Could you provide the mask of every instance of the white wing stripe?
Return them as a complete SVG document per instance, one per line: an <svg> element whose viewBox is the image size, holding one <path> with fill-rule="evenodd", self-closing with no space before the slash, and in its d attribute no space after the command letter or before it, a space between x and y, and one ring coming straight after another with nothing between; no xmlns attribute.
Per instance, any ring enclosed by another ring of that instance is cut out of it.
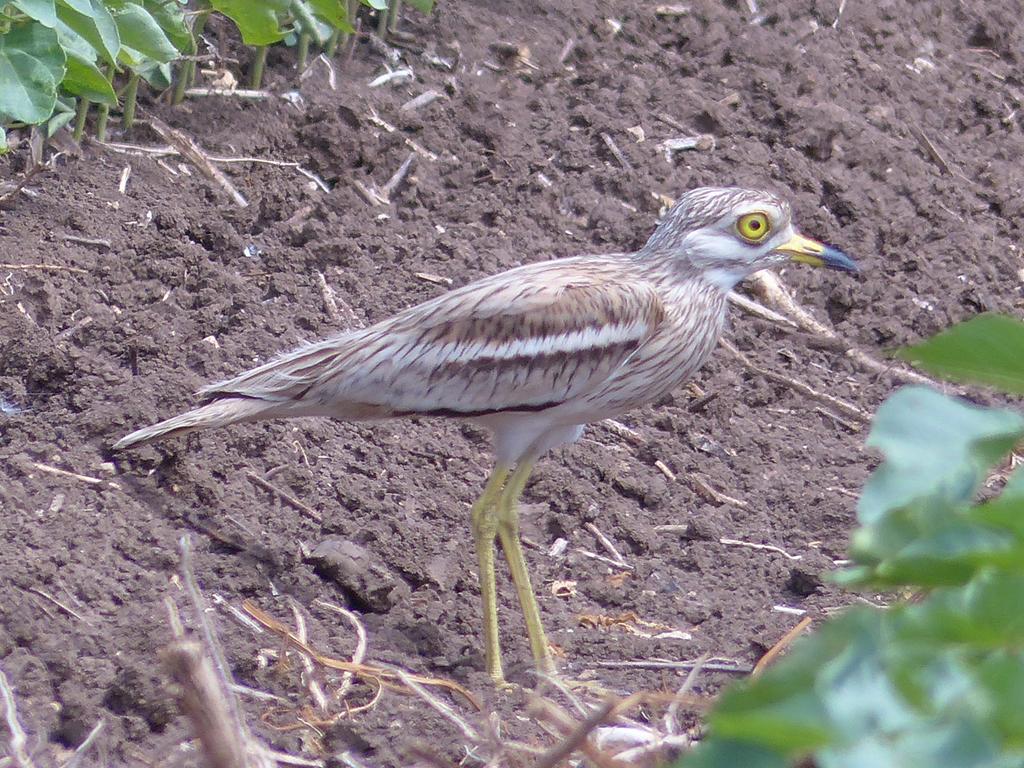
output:
<svg viewBox="0 0 1024 768"><path fill-rule="evenodd" d="M646 322L635 322L627 325L612 325L563 333L558 335L517 339L500 343L477 340L470 342L451 342L438 346L435 353L437 359L454 363L475 360L497 360L576 352L604 348L641 339L649 330Z"/></svg>

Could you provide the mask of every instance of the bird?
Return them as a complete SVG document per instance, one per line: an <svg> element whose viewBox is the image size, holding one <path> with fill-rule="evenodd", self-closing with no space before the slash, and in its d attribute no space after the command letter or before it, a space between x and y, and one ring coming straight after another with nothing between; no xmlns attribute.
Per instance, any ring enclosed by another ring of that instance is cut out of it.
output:
<svg viewBox="0 0 1024 768"><path fill-rule="evenodd" d="M578 256L529 263L449 291L366 328L342 332L198 391L202 404L192 410L128 434L113 445L115 451L204 429L260 420L318 416L348 421L372 421L416 416L463 420L486 427L493 436L494 465L470 516L479 574L485 670L500 687L505 681L499 635L496 578L496 547L501 546L518 599L534 663L541 673L556 673L520 539L517 504L536 461L551 449L578 440L586 424L612 417L661 398L695 373L712 353L725 327L728 292L751 273L791 261L850 272L858 271L857 263L836 247L801 235L793 225L790 203L773 193L732 187L701 187L681 195L639 251Z"/></svg>

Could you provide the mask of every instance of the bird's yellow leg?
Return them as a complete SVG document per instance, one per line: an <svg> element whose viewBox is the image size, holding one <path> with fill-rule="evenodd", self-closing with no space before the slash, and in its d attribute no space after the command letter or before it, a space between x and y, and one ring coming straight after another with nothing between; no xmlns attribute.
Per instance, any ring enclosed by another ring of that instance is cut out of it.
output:
<svg viewBox="0 0 1024 768"><path fill-rule="evenodd" d="M498 502L498 522L497 533L504 551L523 612L532 653L538 669L546 674L554 674L555 667L550 653L542 623L539 609L529 576L519 534L518 500L525 487L533 466L533 462L525 461L519 464L511 475Z"/></svg>
<svg viewBox="0 0 1024 768"><path fill-rule="evenodd" d="M489 675L499 684L504 682L499 639L495 574L495 554L494 543L499 523L498 505L509 471L507 466L498 465L493 471L481 495L472 508L472 529L478 560L480 589L483 608L483 628L486 668Z"/></svg>

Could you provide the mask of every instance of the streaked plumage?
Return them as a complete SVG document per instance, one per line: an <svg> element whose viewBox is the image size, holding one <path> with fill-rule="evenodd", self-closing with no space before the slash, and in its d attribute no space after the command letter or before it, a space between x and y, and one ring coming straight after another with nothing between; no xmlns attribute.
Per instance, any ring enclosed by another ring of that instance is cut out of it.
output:
<svg viewBox="0 0 1024 768"><path fill-rule="evenodd" d="M695 372L711 353L723 328L728 290L745 275L788 258L850 269L853 263L839 252L795 234L788 204L771 194L746 190L705 188L687 193L674 207L638 253L584 256L531 264L478 281L411 308L369 328L347 332L303 348L200 392L205 406L127 435L114 446L119 449L198 429L270 418L325 416L348 420L370 420L416 415L471 419L493 430L498 468L473 517L484 583L488 669L495 678L501 678L493 603L493 563L483 551L498 535L510 561L538 663L550 666L546 645L525 572L516 532L514 504L533 462L551 447L577 439L585 423L621 413L665 394ZM743 221L754 213L760 219L748 227L767 227L762 239L752 242L739 232ZM509 475L513 464L525 468Z"/></svg>

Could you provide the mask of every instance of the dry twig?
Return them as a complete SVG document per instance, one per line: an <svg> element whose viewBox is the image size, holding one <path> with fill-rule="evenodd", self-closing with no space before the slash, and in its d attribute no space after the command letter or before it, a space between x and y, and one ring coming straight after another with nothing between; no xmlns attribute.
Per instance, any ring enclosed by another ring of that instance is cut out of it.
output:
<svg viewBox="0 0 1024 768"><path fill-rule="evenodd" d="M793 319L802 328L815 334L838 342L844 350L844 354L862 368L878 373L889 375L906 383L922 384L930 386L939 386L935 380L904 367L884 363L851 346L830 328L821 323L794 301L778 277L768 270L754 274L747 282L768 302Z"/></svg>
<svg viewBox="0 0 1024 768"><path fill-rule="evenodd" d="M34 468L46 473L79 481L92 485L98 485L106 483L107 486L116 489L121 489L117 483L110 481L105 481L100 478L84 475L74 472L43 464L39 462L32 461L28 463Z"/></svg>
<svg viewBox="0 0 1024 768"><path fill-rule="evenodd" d="M267 491L278 496L282 501L316 522L322 522L322 518L321 514L293 496L284 491L258 475L252 471L248 471L245 476L253 483Z"/></svg>
<svg viewBox="0 0 1024 768"><path fill-rule="evenodd" d="M62 768L78 768L82 763L85 756L96 740L105 728L105 721L101 719L77 748L72 756Z"/></svg>
<svg viewBox="0 0 1024 768"><path fill-rule="evenodd" d="M368 644L366 629L358 617L352 611L316 598L314 604L343 616L354 628L357 638L357 644L351 659L352 664L363 664L367 652ZM354 677L353 672L345 671L342 677L342 682L338 689L333 695L335 700L339 701L346 696L351 687Z"/></svg>
<svg viewBox="0 0 1024 768"><path fill-rule="evenodd" d="M88 274L87 270L75 267L51 264L22 264L0 263L0 269L17 271L24 270L55 271L65 271L80 274Z"/></svg>
<svg viewBox="0 0 1024 768"><path fill-rule="evenodd" d="M621 554L610 539L592 522L588 522L583 525L587 530L593 534L597 540L610 554L617 564L624 567L628 567L627 563Z"/></svg>
<svg viewBox="0 0 1024 768"><path fill-rule="evenodd" d="M823 403L861 422L866 423L870 422L871 418L869 414L851 403L828 394L820 392L805 383L779 373L761 367L756 364L727 340L722 339L719 344L733 355L749 370L758 375L786 386L805 396Z"/></svg>
<svg viewBox="0 0 1024 768"><path fill-rule="evenodd" d="M637 431L613 419L605 419L599 423L608 429L616 435L627 442L638 446L646 444L646 439Z"/></svg>
<svg viewBox="0 0 1024 768"><path fill-rule="evenodd" d="M770 649L761 657L755 665L751 675L756 676L760 674L798 637L811 625L813 619L809 616L805 616L792 628Z"/></svg>
<svg viewBox="0 0 1024 768"><path fill-rule="evenodd" d="M253 100L262 100L270 98L275 95L267 91L254 89L224 88L204 87L193 87L185 90L185 96L190 97L206 97L219 96L230 97Z"/></svg>
<svg viewBox="0 0 1024 768"><path fill-rule="evenodd" d="M803 555L792 555L781 548L774 545L762 544L744 541L725 537L720 537L718 543L729 546L738 546L756 550L774 552L782 555L788 559L794 561L801 560Z"/></svg>
<svg viewBox="0 0 1024 768"><path fill-rule="evenodd" d="M175 697L179 707L189 720L200 742L206 763L211 768L247 768L271 763L249 749L247 741L232 717L232 708L210 661L203 652L202 644L181 639L174 642L164 651L163 660L166 669L179 688Z"/></svg>
<svg viewBox="0 0 1024 768"><path fill-rule="evenodd" d="M568 757L585 743L589 735L611 715L623 703L610 698L585 719L576 726L561 742L550 749L536 764L533 768L553 768ZM549 711L555 706L547 702Z"/></svg>
<svg viewBox="0 0 1024 768"><path fill-rule="evenodd" d="M244 208L249 206L248 201L234 186L230 181L213 163L208 156L192 139L182 132L172 128L155 116L150 116L148 120L149 124L158 135L192 163L196 168L208 178L222 187L238 206Z"/></svg>
<svg viewBox="0 0 1024 768"><path fill-rule="evenodd" d="M788 329L798 329L799 327L796 322L732 290L728 295L728 300L742 310L753 316L769 321Z"/></svg>
<svg viewBox="0 0 1024 768"><path fill-rule="evenodd" d="M394 681L399 679L399 675L393 670L386 667L343 661L323 655L307 644L299 640L289 628L247 600L243 604L243 609L265 628L277 634L292 645L308 655L324 667L341 671L350 671L359 676L373 680L382 686L386 686L395 690L403 690L394 686ZM461 696L479 711L482 707L476 697L460 684L445 679L414 675L410 675L411 679L422 685L444 688Z"/></svg>
<svg viewBox="0 0 1024 768"><path fill-rule="evenodd" d="M252 737L231 691L232 682L225 657L193 572L191 540L187 534L180 538L181 566L181 580L192 607L194 618L199 627L203 642L185 640L183 628L170 602L170 621L175 639L162 655L169 674L179 687L176 696L179 706L191 723L200 742L207 764L211 768L272 768L272 763L263 753L263 748Z"/></svg>
<svg viewBox="0 0 1024 768"><path fill-rule="evenodd" d="M415 153L411 152L401 165L380 190L380 196L389 204L392 196L411 170L415 167L416 157Z"/></svg>
<svg viewBox="0 0 1024 768"><path fill-rule="evenodd" d="M23 190L30 181L39 173L50 169L50 165L36 163L28 169L22 175L16 182L0 184L0 205L10 199Z"/></svg>
<svg viewBox="0 0 1024 768"><path fill-rule="evenodd" d="M718 503L730 505L743 509L749 508L748 502L732 497L717 490L710 485L700 474L695 473L691 473L686 476L692 487L699 493L708 499Z"/></svg>
<svg viewBox="0 0 1024 768"><path fill-rule="evenodd" d="M27 751L27 738L18 718L16 704L13 691L4 672L0 669L0 696L3 700L6 726L10 735L8 742L9 750L14 761L15 768L33 768L33 762Z"/></svg>
<svg viewBox="0 0 1024 768"><path fill-rule="evenodd" d="M430 89L404 103L400 108L400 112L412 112L427 106L442 97L442 94L435 90Z"/></svg>
<svg viewBox="0 0 1024 768"><path fill-rule="evenodd" d="M327 282L324 274L317 269L316 275L326 313L331 320L336 321L340 319L340 315L336 299L333 290Z"/></svg>
<svg viewBox="0 0 1024 768"><path fill-rule="evenodd" d="M952 169L939 150L923 131L920 127L912 123L908 123L907 126L912 135L931 160L945 173L952 176L955 175Z"/></svg>
<svg viewBox="0 0 1024 768"><path fill-rule="evenodd" d="M88 625L91 623L83 616L48 593L36 587L30 587L29 591L45 599L76 619Z"/></svg>
<svg viewBox="0 0 1024 768"><path fill-rule="evenodd" d="M703 662L699 659L690 661L680 661L664 659L648 659L644 660L602 661L596 663L601 667L611 668L665 669L670 670L690 670L699 665L703 670L747 675L752 672L752 667L731 660L721 661L708 660Z"/></svg>
<svg viewBox="0 0 1024 768"><path fill-rule="evenodd" d="M109 250L112 246L111 241L106 239L91 238L68 234L63 234L62 241L96 247L102 250Z"/></svg>
<svg viewBox="0 0 1024 768"><path fill-rule="evenodd" d="M613 139L608 133L602 132L600 137L606 146L622 168L630 171L632 167L628 160L619 148Z"/></svg>

